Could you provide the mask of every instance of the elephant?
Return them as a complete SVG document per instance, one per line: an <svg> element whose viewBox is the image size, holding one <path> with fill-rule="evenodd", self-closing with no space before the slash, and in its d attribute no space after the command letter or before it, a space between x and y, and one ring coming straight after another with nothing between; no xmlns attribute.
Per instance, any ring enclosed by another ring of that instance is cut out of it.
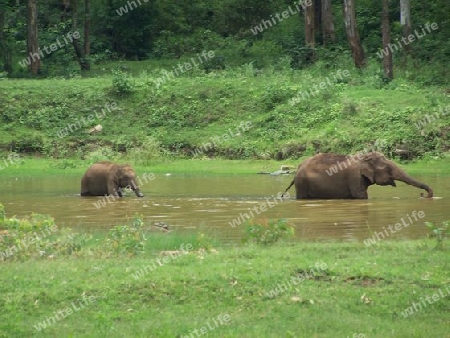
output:
<svg viewBox="0 0 450 338"><path fill-rule="evenodd" d="M427 185L416 180L409 176L393 162L389 160L380 152L373 151L368 153L362 153L355 155L346 155L330 153L319 153L307 159L299 165L294 178L282 196L295 184L296 192L296 199L367 199L368 195L367 191L368 187L374 184L396 186L394 180L401 181L413 186L426 190L428 194L427 198L433 198L433 190Z"/></svg>
<svg viewBox="0 0 450 338"><path fill-rule="evenodd" d="M142 197L144 196L135 182L136 180L136 175L134 169L128 164L121 165L106 161L102 161L91 165L87 170L81 181L81 196L93 196L114 195L122 198L122 189L129 186L135 193L137 197Z"/></svg>

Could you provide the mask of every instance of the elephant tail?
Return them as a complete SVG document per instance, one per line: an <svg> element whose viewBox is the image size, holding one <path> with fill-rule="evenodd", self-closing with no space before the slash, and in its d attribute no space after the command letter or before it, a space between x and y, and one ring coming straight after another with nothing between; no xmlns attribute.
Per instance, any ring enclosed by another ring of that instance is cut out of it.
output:
<svg viewBox="0 0 450 338"><path fill-rule="evenodd" d="M294 185L295 177L290 184L281 196L281 197L285 196L283 195L292 187L293 183Z"/></svg>

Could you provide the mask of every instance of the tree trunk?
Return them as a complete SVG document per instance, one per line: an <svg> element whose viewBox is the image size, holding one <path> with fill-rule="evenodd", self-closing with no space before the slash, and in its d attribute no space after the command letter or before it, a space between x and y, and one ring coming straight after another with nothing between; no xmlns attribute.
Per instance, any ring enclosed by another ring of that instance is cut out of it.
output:
<svg viewBox="0 0 450 338"><path fill-rule="evenodd" d="M402 28L402 35L407 39L408 37L411 33L411 27L410 6L410 1L408 0L400 0L400 10L401 14L400 17L400 21ZM404 48L406 52L410 52L411 48L410 44L406 44L405 43Z"/></svg>
<svg viewBox="0 0 450 338"><path fill-rule="evenodd" d="M321 32L322 18L322 11L321 0L315 0L314 5L314 20L315 32L319 33Z"/></svg>
<svg viewBox="0 0 450 338"><path fill-rule="evenodd" d="M90 5L90 0L85 0L85 14L84 33L84 50L85 56L89 56L90 54Z"/></svg>
<svg viewBox="0 0 450 338"><path fill-rule="evenodd" d="M7 38L4 32L5 20L6 8L0 7L0 55L2 55L3 67L3 69L6 73L11 74L12 72L12 60L11 51L9 47L9 45L7 41Z"/></svg>
<svg viewBox="0 0 450 338"><path fill-rule="evenodd" d="M27 53L30 60L29 70L35 75L38 73L40 66L40 59L41 55L39 55L38 42L37 19L37 0L28 0L27 7Z"/></svg>
<svg viewBox="0 0 450 338"><path fill-rule="evenodd" d="M335 32L334 19L332 11L331 0L321 0L322 2L321 11L322 9L322 20L321 18L322 24L323 45L326 45L328 43L334 43L335 41Z"/></svg>
<svg viewBox="0 0 450 338"><path fill-rule="evenodd" d="M306 6L304 15L305 21L305 44L310 47L313 48L315 47L315 20L314 22L315 14L315 0L311 0L312 4L310 6Z"/></svg>
<svg viewBox="0 0 450 338"><path fill-rule="evenodd" d="M389 21L389 15L388 0L382 0L382 49L389 52L383 54L383 65L384 77L388 79L393 79L393 72L392 55L389 51L389 45L391 41Z"/></svg>
<svg viewBox="0 0 450 338"><path fill-rule="evenodd" d="M77 58L78 61L80 65L80 70L85 71L90 70L90 65L88 61L87 61L85 57L85 53L84 49L80 46L78 39L74 38L72 42ZM72 16L72 30L73 32L77 31L77 13L78 15L77 8L77 4L78 0L73 0L72 5L73 5Z"/></svg>
<svg viewBox="0 0 450 338"><path fill-rule="evenodd" d="M354 60L355 66L358 68L365 66L366 60L365 61L364 51L362 47L356 25L355 12L354 0L344 0L344 4L343 8L344 14L344 20L346 31L347 37L352 51L352 55Z"/></svg>

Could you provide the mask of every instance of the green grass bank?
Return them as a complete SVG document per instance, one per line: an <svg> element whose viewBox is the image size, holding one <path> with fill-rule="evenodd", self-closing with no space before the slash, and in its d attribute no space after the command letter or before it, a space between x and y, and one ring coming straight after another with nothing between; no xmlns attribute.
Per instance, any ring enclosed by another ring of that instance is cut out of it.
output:
<svg viewBox="0 0 450 338"><path fill-rule="evenodd" d="M252 246L218 247L211 251L194 251L174 257L153 250L136 257L96 257L94 253L79 257L75 256L34 259L18 262L2 263L0 309L0 337L101 337L195 337L202 332L217 337L353 337L355 333L371 337L447 337L449 324L448 311L450 296L448 251L434 250L434 243L429 240L403 242L384 242L368 248L358 243L302 243L277 245L269 247ZM176 245L166 249L178 251L181 246ZM190 244L190 239L185 239L184 249Z"/></svg>
<svg viewBox="0 0 450 338"><path fill-rule="evenodd" d="M372 61L364 70L355 70L349 59L334 68L319 62L306 70L293 70L281 60L276 66L257 69L251 64L226 70L209 72L196 68L177 77L164 77L171 69L167 64L151 62L121 62L121 68L127 70L110 73L108 69L117 69L118 63L96 65L102 71L94 78L73 77L36 80L19 80L1 79L0 84L0 147L4 152L37 153L47 157L89 159L124 154L137 160L138 164L147 165L161 156L181 158L272 159L278 160L295 159L313 154L318 151L349 153L375 148L391 157L401 157L408 160L425 156L439 156L449 151L450 101L446 86L426 86L411 80L407 70L398 70L396 80L384 83L378 63ZM102 125L102 132L89 134L88 130L98 124ZM250 127L244 130L239 125L248 122Z"/></svg>

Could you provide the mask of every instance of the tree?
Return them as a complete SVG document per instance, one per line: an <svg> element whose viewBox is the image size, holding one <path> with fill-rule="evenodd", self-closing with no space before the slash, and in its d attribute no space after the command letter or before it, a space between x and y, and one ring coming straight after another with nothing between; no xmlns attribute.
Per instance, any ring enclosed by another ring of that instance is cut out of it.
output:
<svg viewBox="0 0 450 338"><path fill-rule="evenodd" d="M32 74L36 75L38 73L40 66L40 58L38 46L37 16L37 0L28 0L27 5L27 53L30 59L29 68Z"/></svg>
<svg viewBox="0 0 450 338"><path fill-rule="evenodd" d="M332 11L331 0L321 0L321 12L322 31L323 41L323 45L325 45L329 42L330 42L334 43L336 39L335 34L334 18L333 15Z"/></svg>
<svg viewBox="0 0 450 338"><path fill-rule="evenodd" d="M7 35L4 30L5 30L5 19L7 7L8 5L6 1L0 0L0 55L2 56L3 68L4 71L9 74L12 72L12 57L10 48L8 42Z"/></svg>
<svg viewBox="0 0 450 338"><path fill-rule="evenodd" d="M85 13L84 32L84 50L85 56L89 56L90 52L90 4L90 0L85 0Z"/></svg>
<svg viewBox="0 0 450 338"><path fill-rule="evenodd" d="M364 66L366 62L365 60L364 51L361 44L356 24L354 0L344 0L344 4L343 8L344 14L344 21L346 30L347 38L351 48L354 61L356 67L360 68Z"/></svg>
<svg viewBox="0 0 450 338"><path fill-rule="evenodd" d="M383 65L384 77L388 79L393 79L393 72L392 55L389 51L389 45L391 41L389 21L389 15L388 0L382 0L382 49L387 52L383 54Z"/></svg>
<svg viewBox="0 0 450 338"><path fill-rule="evenodd" d="M78 40L80 40L74 38L72 41L77 58L78 61L80 65L81 70L84 71L90 70L90 65L87 59L86 58L85 49L86 45L85 46L84 48L81 47ZM72 16L72 31L75 32L77 31L78 9L78 0L73 0L72 5L73 5ZM86 40L85 43L86 44Z"/></svg>
<svg viewBox="0 0 450 338"><path fill-rule="evenodd" d="M409 0L400 0L400 21L402 28L402 35L407 39L408 37L411 33L411 25L410 8L410 4ZM411 48L410 44L405 44L404 48L406 52L410 52Z"/></svg>
<svg viewBox="0 0 450 338"><path fill-rule="evenodd" d="M315 0L311 0L311 5L305 7L304 13L305 23L305 44L313 49L315 46Z"/></svg>

